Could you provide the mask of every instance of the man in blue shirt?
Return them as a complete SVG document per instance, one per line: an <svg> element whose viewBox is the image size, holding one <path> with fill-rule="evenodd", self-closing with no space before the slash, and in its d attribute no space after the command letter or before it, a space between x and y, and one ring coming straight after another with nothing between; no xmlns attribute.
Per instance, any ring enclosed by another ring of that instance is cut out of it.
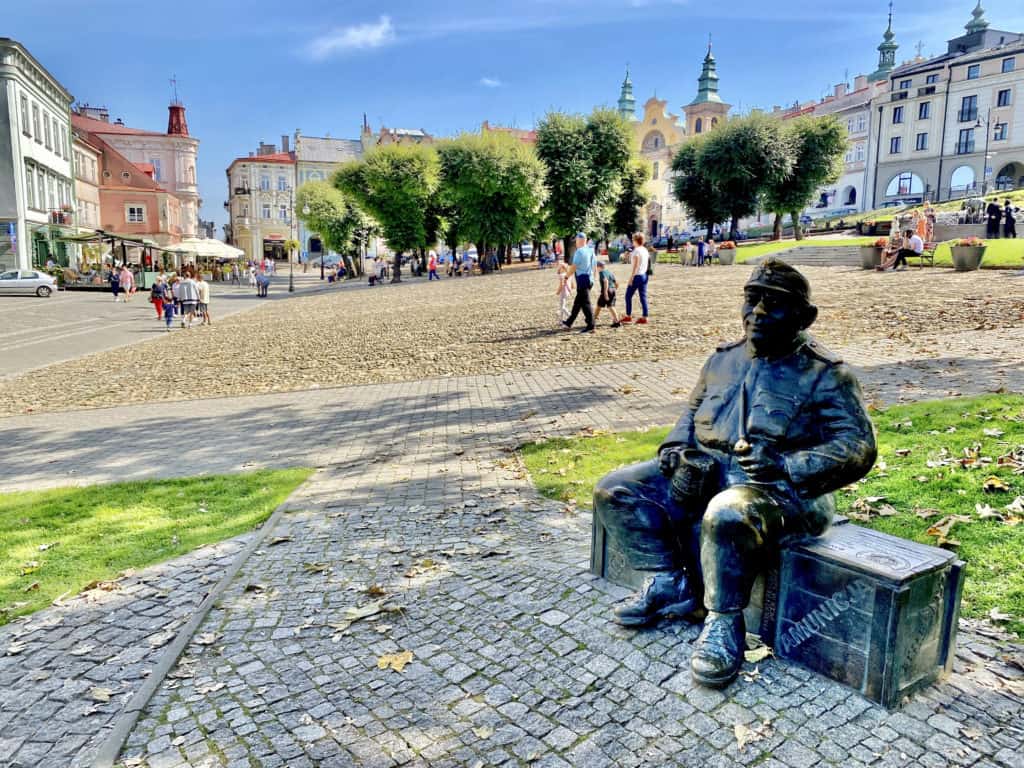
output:
<svg viewBox="0 0 1024 768"><path fill-rule="evenodd" d="M578 314L582 311L586 325L580 332L585 333L593 333L595 327L590 295L595 268L596 260L593 248L588 246L586 235L581 232L576 235L576 249L566 275L575 275L576 283L576 295L570 315L562 324L567 328L571 328Z"/></svg>

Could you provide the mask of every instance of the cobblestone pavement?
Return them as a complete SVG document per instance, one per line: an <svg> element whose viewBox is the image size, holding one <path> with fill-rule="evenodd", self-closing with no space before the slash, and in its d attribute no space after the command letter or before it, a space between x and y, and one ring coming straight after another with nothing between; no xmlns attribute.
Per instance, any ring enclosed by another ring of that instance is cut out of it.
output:
<svg viewBox="0 0 1024 768"><path fill-rule="evenodd" d="M139 686L145 680L178 630L190 617L247 539L241 537L213 545L115 582L104 583L52 608L0 628L0 766L64 767L86 765Z"/></svg>
<svg viewBox="0 0 1024 768"><path fill-rule="evenodd" d="M203 448L167 460L165 447L150 435L151 407L20 417L1 421L0 476L7 487L134 476L222 471L254 465L314 464L322 469L293 496L273 536L281 541L251 556L143 714L123 753L124 764L152 766L543 765L810 765L1017 766L1024 736L1024 653L976 634L963 634L956 675L890 715L847 690L782 662L768 661L723 695L692 687L685 664L696 629L678 624L635 635L607 623L608 606L623 593L588 576L589 519L537 498L509 451L526 439L588 428L619 428L670 421L696 376L700 360L626 363L283 395L182 403L180 428L203 434ZM75 624L75 610L51 609L4 628L4 641L27 646L0 668L0 681L16 686L0 707L0 765L83 765L132 688L153 665L148 638L182 620L163 606L163 591L183 599L173 610L187 614L205 592L198 572L188 569L145 574L155 604L113 606ZM939 359L901 359L899 347L888 343L845 349L872 398L884 402L1006 389L1024 391L1024 374L1014 344L977 331L948 335ZM102 648L125 647L93 662L70 652L111 625ZM344 626L348 609L377 601L399 608ZM414 655L402 672L377 668L379 656L406 651ZM735 723L764 731L761 739L737 751ZM107 705L90 700L89 691L98 684L118 692ZM216 559L198 553L208 581L215 579ZM33 680L25 668L50 671L49 679ZM134 630L127 612L153 622Z"/></svg>

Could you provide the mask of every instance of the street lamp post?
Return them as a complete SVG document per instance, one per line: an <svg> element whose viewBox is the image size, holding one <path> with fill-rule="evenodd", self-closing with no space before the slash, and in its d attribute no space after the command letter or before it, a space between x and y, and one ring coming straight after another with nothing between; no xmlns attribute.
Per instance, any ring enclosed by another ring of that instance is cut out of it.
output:
<svg viewBox="0 0 1024 768"><path fill-rule="evenodd" d="M294 230L294 212L293 189L289 187L289 212L290 216L289 223L289 241L293 240L292 233ZM293 294L295 289L294 284L294 261L290 252L288 253L289 265L289 281L288 292Z"/></svg>
<svg viewBox="0 0 1024 768"><path fill-rule="evenodd" d="M983 123L979 115L974 128L981 128L984 123L985 130L985 140L983 160L983 169L982 198L987 192L987 184L989 156L989 146L991 126L991 107L989 107L986 114L986 118Z"/></svg>
<svg viewBox="0 0 1024 768"><path fill-rule="evenodd" d="M323 241L321 237L320 268L321 273L320 277L321 281L325 280L325 263L323 245ZM303 215L308 217L311 211L308 203L303 206Z"/></svg>

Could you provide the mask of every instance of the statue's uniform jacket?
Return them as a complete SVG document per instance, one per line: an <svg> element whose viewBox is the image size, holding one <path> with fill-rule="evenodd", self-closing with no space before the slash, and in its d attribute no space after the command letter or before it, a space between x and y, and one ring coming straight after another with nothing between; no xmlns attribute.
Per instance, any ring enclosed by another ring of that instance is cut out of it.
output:
<svg viewBox="0 0 1024 768"><path fill-rule="evenodd" d="M747 571L747 559L756 559L785 535L818 535L830 525L835 503L830 493L863 476L874 462L876 450L873 432L856 378L841 360L804 333L792 353L776 359L755 358L743 341L720 346L704 365L685 412L660 447L696 448L717 460L711 487L717 491L705 509L682 509L670 497L668 480L662 476L656 459L620 469L603 478L595 492L595 509L613 542L634 569L651 571L698 568L703 560L706 581L716 539L722 542L720 549L735 549L729 542L736 538L736 552L719 552L716 573L725 565ZM733 448L741 437L753 446L767 448L782 465L781 479L768 483L752 481L739 464ZM750 579L744 576L737 586L742 593ZM756 539L741 546L748 533Z"/></svg>

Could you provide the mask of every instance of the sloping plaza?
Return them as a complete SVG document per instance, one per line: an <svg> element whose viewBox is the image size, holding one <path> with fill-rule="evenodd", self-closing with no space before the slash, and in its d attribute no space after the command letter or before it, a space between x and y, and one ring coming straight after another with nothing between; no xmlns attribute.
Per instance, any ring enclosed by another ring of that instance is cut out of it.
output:
<svg viewBox="0 0 1024 768"><path fill-rule="evenodd" d="M1024 745L1024 646L987 622L961 621L954 673L890 713L838 684L776 658L747 664L733 686L718 692L693 684L687 663L697 627L665 621L646 631L629 631L609 622L612 605L627 593L589 574L590 514L537 494L515 452L520 444L549 437L662 425L674 422L710 348L733 333L736 298L749 267L691 270L664 265L652 285L652 324L646 328L601 329L594 337L551 331L556 305L549 272L368 288L354 286L239 313L225 322L117 351L161 366L153 380L173 375L178 347L235 349L235 366L262 343L268 374L252 373L250 393L224 364L225 386L210 372L210 393L127 387L117 409L90 409L91 372L108 364L104 353L34 371L3 383L11 415L0 421L2 490L292 466L317 468L261 530L142 571L0 627L0 762L17 766L441 766L540 765L993 766L1015 768ZM931 270L891 276L824 267L808 270L822 313L817 335L852 364L872 405L1024 390L1019 342L1024 284L1011 274L961 275ZM339 356L338 368L311 369L319 387L283 392L281 338L320 362ZM437 340L438 363L465 374L444 376L421 357L406 361L400 327L416 318L416 333ZM166 437L152 430L154 413L173 421L178 434L203 436L186 450L168 450ZM68 383L68 396L50 405L25 395L45 381ZM306 317L305 308L336 323L327 346ZM712 300L722 302L721 321L698 324ZM448 290L449 302L419 297ZM454 303L464 324L451 329ZM337 386L346 369L353 386Z"/></svg>

